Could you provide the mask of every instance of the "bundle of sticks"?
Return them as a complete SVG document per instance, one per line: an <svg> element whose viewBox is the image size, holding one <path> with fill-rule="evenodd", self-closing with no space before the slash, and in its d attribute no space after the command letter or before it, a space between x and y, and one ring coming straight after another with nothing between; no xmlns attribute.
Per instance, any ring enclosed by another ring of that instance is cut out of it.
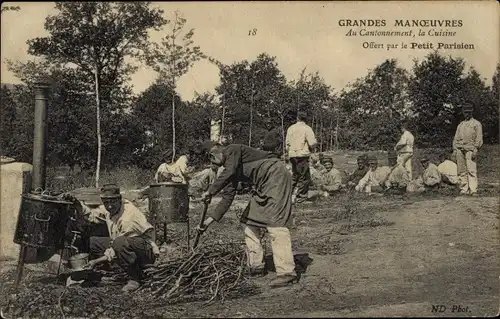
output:
<svg viewBox="0 0 500 319"><path fill-rule="evenodd" d="M257 292L257 288L248 279L247 257L242 243L234 243L230 244L215 244L208 247L202 246L183 258L160 265L147 271L148 275L140 291L149 291L154 297L167 299L172 302L182 301L205 300L211 302L217 299L222 300L228 297L235 297L251 295Z"/></svg>

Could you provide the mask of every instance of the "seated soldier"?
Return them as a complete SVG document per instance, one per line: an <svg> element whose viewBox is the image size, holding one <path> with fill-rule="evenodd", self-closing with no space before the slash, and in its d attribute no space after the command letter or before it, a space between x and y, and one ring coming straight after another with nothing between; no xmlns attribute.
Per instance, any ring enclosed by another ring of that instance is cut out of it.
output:
<svg viewBox="0 0 500 319"><path fill-rule="evenodd" d="M211 166L195 174L189 182L189 192L190 196L198 197L202 193L206 191L213 182L218 175L218 167L214 165L209 165Z"/></svg>
<svg viewBox="0 0 500 319"><path fill-rule="evenodd" d="M355 187L364 176L365 176L369 169L367 163L367 156L368 155L364 154L357 157L357 164L358 166L356 170L347 177L347 185L350 190L355 189Z"/></svg>
<svg viewBox="0 0 500 319"><path fill-rule="evenodd" d="M330 157L323 157L323 163L322 163L325 168L325 172L323 182L320 186L320 189L324 192L323 196L329 196L341 190L343 186L342 181L342 175L340 171L333 167L333 159Z"/></svg>
<svg viewBox="0 0 500 319"><path fill-rule="evenodd" d="M391 171L387 178L384 182L384 185L389 193L402 193L406 192L407 188L410 183L410 179L407 171L403 165L397 163L397 154L394 152L389 152L388 158L389 166L391 167Z"/></svg>
<svg viewBox="0 0 500 319"><path fill-rule="evenodd" d="M421 163L424 168L424 171L422 175L422 180L423 184L426 189L432 189L440 186L441 181L441 177L437 166L431 162L429 160L426 156L421 159Z"/></svg>
<svg viewBox="0 0 500 319"><path fill-rule="evenodd" d="M370 168L366 175L360 180L355 189L356 191L370 193L373 191L377 192L381 192L385 186L384 183L388 177L391 172L391 168L388 166L378 166L378 158L374 155L368 156L368 163Z"/></svg>
<svg viewBox="0 0 500 319"><path fill-rule="evenodd" d="M325 172L325 170L324 166L319 163L319 159L317 155L313 154L310 158L309 164L310 168L310 174L312 183L311 188L314 189L319 189L320 184L323 184L323 180Z"/></svg>
<svg viewBox="0 0 500 319"><path fill-rule="evenodd" d="M170 182L177 183L187 184L188 176L188 167L189 155L183 155L178 158L176 162L172 163L171 160L172 155L172 151L169 150L164 153L165 162L159 166L155 175L155 182L158 183Z"/></svg>
<svg viewBox="0 0 500 319"><path fill-rule="evenodd" d="M106 184L101 189L101 198L104 206L99 206L99 213L96 209L90 210L86 205L82 203L84 214L97 214L105 218L109 233L109 237L100 237L94 236L90 238L90 257L91 259L85 268L92 268L101 263L106 262L116 261L121 268L126 271L130 279L122 290L126 292L134 291L140 287L140 282L143 277L143 269L145 265L154 263L159 254L159 250L155 242L155 231L152 225L148 223L146 217L130 201L121 198L120 190L115 184Z"/></svg>
<svg viewBox="0 0 500 319"><path fill-rule="evenodd" d="M450 156L445 154L441 154L440 157L440 162L442 162L438 165L438 169L440 173L442 178L442 182L445 184L452 185L457 185L458 181L458 175L457 164L451 160L450 161Z"/></svg>

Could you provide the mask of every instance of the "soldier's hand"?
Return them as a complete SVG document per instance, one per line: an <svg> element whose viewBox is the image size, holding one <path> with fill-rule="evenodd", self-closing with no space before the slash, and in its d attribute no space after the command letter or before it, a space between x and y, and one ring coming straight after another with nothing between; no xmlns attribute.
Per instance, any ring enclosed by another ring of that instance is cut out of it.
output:
<svg viewBox="0 0 500 319"><path fill-rule="evenodd" d="M211 194L208 191L204 192L201 196L201 200L206 203L207 203L207 204L211 202L211 198L212 198Z"/></svg>
<svg viewBox="0 0 500 319"><path fill-rule="evenodd" d="M476 159L478 151L477 148L474 148L471 152L471 158L474 162Z"/></svg>

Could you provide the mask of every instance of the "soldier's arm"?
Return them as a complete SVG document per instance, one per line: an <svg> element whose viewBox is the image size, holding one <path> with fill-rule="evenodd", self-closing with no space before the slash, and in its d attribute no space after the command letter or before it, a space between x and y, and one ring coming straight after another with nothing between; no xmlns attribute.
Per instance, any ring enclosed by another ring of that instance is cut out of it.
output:
<svg viewBox="0 0 500 319"><path fill-rule="evenodd" d="M483 144L483 138L482 125L479 121L476 127L476 142L475 140L476 148L479 149Z"/></svg>

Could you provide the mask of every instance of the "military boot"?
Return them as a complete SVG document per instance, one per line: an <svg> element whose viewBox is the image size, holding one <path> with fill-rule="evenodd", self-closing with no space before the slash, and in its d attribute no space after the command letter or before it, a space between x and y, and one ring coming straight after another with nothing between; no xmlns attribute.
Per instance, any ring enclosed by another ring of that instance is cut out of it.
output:
<svg viewBox="0 0 500 319"><path fill-rule="evenodd" d="M270 282L270 286L271 288L275 288L284 287L290 284L298 283L299 279L298 275L292 274L288 274L284 275L278 276Z"/></svg>

